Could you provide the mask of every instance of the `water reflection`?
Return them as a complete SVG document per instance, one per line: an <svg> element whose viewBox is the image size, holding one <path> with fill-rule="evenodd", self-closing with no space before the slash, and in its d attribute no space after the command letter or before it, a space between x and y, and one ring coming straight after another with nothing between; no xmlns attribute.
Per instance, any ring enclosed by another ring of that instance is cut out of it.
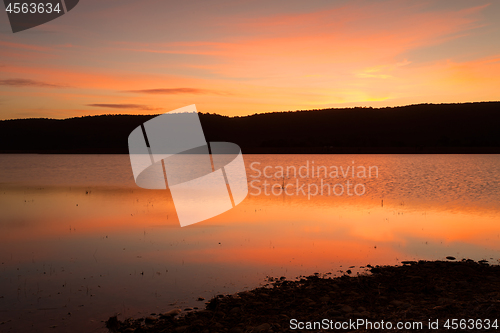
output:
<svg viewBox="0 0 500 333"><path fill-rule="evenodd" d="M499 258L500 176L500 158L495 155L372 156L367 155L323 156L299 155L265 156L244 156L249 182L257 179L283 185L283 177L257 177L250 164L257 161L264 165L290 165L301 166L311 160L317 165L367 165L378 165L378 177L352 180L364 183L367 192L363 196L256 195L250 195L232 210L203 222L180 229L170 193L160 190L143 190L134 185L127 156L53 156L17 155L3 157L0 163L0 219L0 322L2 331L64 331L80 328L84 331L100 331L101 321L110 315L137 316L179 307L204 306L195 299L254 287L262 283L266 275L295 277L316 272L331 272L339 274L350 267L354 274L367 264L396 264L402 260L441 259L450 255L494 262ZM319 179L298 178L307 185ZM344 179L324 179L333 183ZM288 176L285 181L298 180Z"/></svg>

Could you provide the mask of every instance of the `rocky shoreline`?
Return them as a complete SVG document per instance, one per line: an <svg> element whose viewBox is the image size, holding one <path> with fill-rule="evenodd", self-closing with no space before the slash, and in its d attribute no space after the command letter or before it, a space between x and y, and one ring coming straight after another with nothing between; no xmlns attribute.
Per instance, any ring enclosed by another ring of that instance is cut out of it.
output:
<svg viewBox="0 0 500 333"><path fill-rule="evenodd" d="M194 311L183 314L178 310L145 318L120 320L115 315L105 322L110 332L172 332L181 333L200 332L204 333L217 332L242 333L261 332L302 332L353 331L360 332L376 330L390 330L395 332L424 331L447 331L462 332L495 331L500 329L500 266L490 265L485 261L462 260L458 262L452 261L433 261L403 262L403 266L367 266L367 273L354 276L347 274L339 277L321 276L317 274L294 281L278 278L269 278L270 286L242 292L232 295L219 295L208 301L204 310Z"/></svg>

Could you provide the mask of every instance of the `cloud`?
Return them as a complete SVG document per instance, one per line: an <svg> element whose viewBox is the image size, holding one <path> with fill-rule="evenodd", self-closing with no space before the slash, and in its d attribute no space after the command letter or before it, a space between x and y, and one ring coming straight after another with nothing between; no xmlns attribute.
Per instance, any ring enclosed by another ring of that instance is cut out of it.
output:
<svg viewBox="0 0 500 333"><path fill-rule="evenodd" d="M404 61L393 64L381 65L365 69L361 72L356 74L359 78L378 78L382 79L393 78L393 75L387 73L391 72L397 69L397 68L409 65L412 62L405 59Z"/></svg>
<svg viewBox="0 0 500 333"><path fill-rule="evenodd" d="M105 104L99 103L97 104L87 104L87 106L96 107L106 108L123 109L133 109L149 111L158 110L162 109L160 108L154 108L146 105L134 104Z"/></svg>
<svg viewBox="0 0 500 333"><path fill-rule="evenodd" d="M33 51L51 51L51 48L46 47L42 46L26 44L8 42L6 41L0 41L0 45L5 47L21 49Z"/></svg>
<svg viewBox="0 0 500 333"><path fill-rule="evenodd" d="M119 46L116 50L124 51L143 52L147 53L170 54L197 55L210 55L214 56L223 54L221 50L224 47L225 43L219 42L205 42L202 41L198 42L181 42L159 43L148 43L126 42L115 42L114 44Z"/></svg>
<svg viewBox="0 0 500 333"><path fill-rule="evenodd" d="M191 88L160 88L158 89L154 89L134 90L130 90L126 92L136 93L151 94L159 95L182 94L222 94L220 93L215 91L203 89Z"/></svg>
<svg viewBox="0 0 500 333"><path fill-rule="evenodd" d="M288 85L306 75L322 74L328 77L335 77L337 81L354 78L352 73L388 62L396 62L409 53L420 48L443 44L447 41L457 39L482 25L480 13L486 9L485 5L458 10L431 10L427 3L411 3L392 0L375 2L365 1L350 2L344 6L308 13L276 15L265 17L233 17L221 23L221 28L233 32L233 36L227 36L211 43L192 42L188 44L171 43L140 46L146 52L152 52L151 49L168 53L176 51L188 54L204 54L208 56L206 62L201 59L189 67L209 72L226 78L256 80L263 79L268 86ZM378 74L378 77L389 77L389 74ZM418 63L420 59L411 59L412 63Z"/></svg>
<svg viewBox="0 0 500 333"><path fill-rule="evenodd" d="M65 88L69 86L67 86L59 85L40 81L28 79L2 79L4 80L0 80L0 85L18 87L36 87L57 88Z"/></svg>

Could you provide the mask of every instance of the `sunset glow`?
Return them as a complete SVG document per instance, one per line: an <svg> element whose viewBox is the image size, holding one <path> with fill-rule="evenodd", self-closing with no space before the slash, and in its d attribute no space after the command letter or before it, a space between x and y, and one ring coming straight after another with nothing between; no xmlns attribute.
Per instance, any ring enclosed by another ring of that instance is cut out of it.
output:
<svg viewBox="0 0 500 333"><path fill-rule="evenodd" d="M109 113L152 114L164 112L189 104L197 104L200 112L218 113L232 116L274 111L352 106L392 106L421 103L446 103L499 100L497 88L500 84L499 4L494 2L443 1L438 3L403 1L336 1L303 3L299 1L236 3L222 1L181 3L142 1L101 2L89 0L81 3L77 9L59 19L31 30L12 34L5 11L0 22L0 119L35 117L62 118Z"/></svg>

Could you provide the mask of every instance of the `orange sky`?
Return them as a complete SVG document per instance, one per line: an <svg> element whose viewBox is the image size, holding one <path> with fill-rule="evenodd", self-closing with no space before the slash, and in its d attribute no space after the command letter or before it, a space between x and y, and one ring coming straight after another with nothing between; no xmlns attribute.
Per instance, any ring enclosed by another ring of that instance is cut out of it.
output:
<svg viewBox="0 0 500 333"><path fill-rule="evenodd" d="M86 0L62 17L44 25L14 34L10 30L6 13L0 14L0 119L35 117L63 118L87 115L117 113L160 113L194 103L200 112L212 112L229 115L244 115L262 112L349 106L390 106L420 103L439 103L499 100L500 72L500 3L483 1L307 1L212 1L168 2L127 0L107 2Z"/></svg>

